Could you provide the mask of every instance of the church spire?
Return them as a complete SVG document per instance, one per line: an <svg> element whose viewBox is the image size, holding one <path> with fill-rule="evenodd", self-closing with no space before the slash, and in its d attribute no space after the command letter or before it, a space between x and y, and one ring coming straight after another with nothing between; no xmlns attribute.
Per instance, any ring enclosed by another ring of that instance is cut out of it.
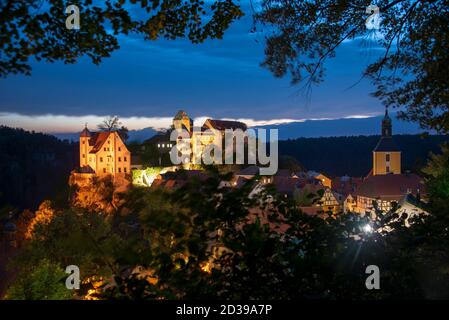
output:
<svg viewBox="0 0 449 320"><path fill-rule="evenodd" d="M392 123L388 113L388 107L386 107L385 111L385 115L382 121L382 136L385 137L390 137L392 134Z"/></svg>

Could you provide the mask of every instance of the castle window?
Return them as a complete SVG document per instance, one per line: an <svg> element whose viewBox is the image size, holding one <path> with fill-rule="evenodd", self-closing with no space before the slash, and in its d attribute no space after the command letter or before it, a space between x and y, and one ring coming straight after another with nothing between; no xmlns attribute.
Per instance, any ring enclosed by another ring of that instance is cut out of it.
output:
<svg viewBox="0 0 449 320"><path fill-rule="evenodd" d="M103 173L106 173L106 168L103 168Z"/></svg>
<svg viewBox="0 0 449 320"><path fill-rule="evenodd" d="M124 157L124 162L127 162L127 157Z"/></svg>
<svg viewBox="0 0 449 320"><path fill-rule="evenodd" d="M390 154L386 154L386 161L390 161Z"/></svg>
<svg viewBox="0 0 449 320"><path fill-rule="evenodd" d="M105 146L104 151L107 151L107 148Z"/></svg>
<svg viewBox="0 0 449 320"><path fill-rule="evenodd" d="M121 168L118 168L118 172L121 173Z"/></svg>
<svg viewBox="0 0 449 320"><path fill-rule="evenodd" d="M121 162L121 157L118 157L118 162Z"/></svg>
<svg viewBox="0 0 449 320"><path fill-rule="evenodd" d="M118 151L121 151L121 147L120 148L119 146Z"/></svg>
<svg viewBox="0 0 449 320"><path fill-rule="evenodd" d="M85 154L83 154L82 157L85 158Z"/></svg>
<svg viewBox="0 0 449 320"><path fill-rule="evenodd" d="M103 162L103 158L101 156L100 158L100 162Z"/></svg>
<svg viewBox="0 0 449 320"><path fill-rule="evenodd" d="M124 170L125 174L127 172L127 168L125 166Z"/></svg>
<svg viewBox="0 0 449 320"><path fill-rule="evenodd" d="M389 173L390 171L390 167L388 166L386 166L386 172Z"/></svg>
<svg viewBox="0 0 449 320"><path fill-rule="evenodd" d="M83 146L85 143L84 139L82 142Z"/></svg>
<svg viewBox="0 0 449 320"><path fill-rule="evenodd" d="M111 143L109 139L108 142L109 145Z"/></svg>

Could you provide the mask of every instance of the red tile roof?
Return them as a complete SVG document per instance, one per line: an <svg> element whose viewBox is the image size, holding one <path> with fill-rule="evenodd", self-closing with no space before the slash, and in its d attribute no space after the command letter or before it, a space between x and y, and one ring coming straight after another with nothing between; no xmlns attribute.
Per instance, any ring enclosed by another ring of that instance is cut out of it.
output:
<svg viewBox="0 0 449 320"><path fill-rule="evenodd" d="M154 180L151 186L153 188L159 188L173 189L178 188L183 186L190 180L194 179L198 179L199 181L203 181L207 180L208 176L204 171L200 170L182 170L180 171L172 172L168 172L160 175L160 178Z"/></svg>
<svg viewBox="0 0 449 320"><path fill-rule="evenodd" d="M415 174L390 174L388 175L376 175L367 177L355 192L355 195L371 198L380 198L389 201L399 201L408 193L416 194L418 193L425 194L425 187L421 178Z"/></svg>
<svg viewBox="0 0 449 320"><path fill-rule="evenodd" d="M278 192L284 194L292 195L295 189L299 187L299 185L300 179L298 178L287 177L281 176L274 176L273 179L272 183L275 187L277 191Z"/></svg>
<svg viewBox="0 0 449 320"><path fill-rule="evenodd" d="M355 192L362 183L363 182L363 178L343 176L345 177L337 177L333 179L332 180L332 190L344 196L345 197L349 194L351 194Z"/></svg>
<svg viewBox="0 0 449 320"><path fill-rule="evenodd" d="M102 132L95 132L89 140L89 145L94 146L90 153L95 153L99 151L107 139L108 139L109 135L113 133L113 132L104 131Z"/></svg>
<svg viewBox="0 0 449 320"><path fill-rule="evenodd" d="M212 127L218 130L233 129L231 130L240 129L246 132L247 128L246 124L237 121L219 120L208 119L205 121L209 121ZM207 129L209 128L204 125L203 124L203 129Z"/></svg>
<svg viewBox="0 0 449 320"><path fill-rule="evenodd" d="M80 137L90 137L91 135L90 131L86 128L88 127L84 128L82 132L80 133Z"/></svg>
<svg viewBox="0 0 449 320"><path fill-rule="evenodd" d="M321 207L317 206L307 206L303 207L299 207L300 210L304 213L308 215L317 215L323 212L323 209Z"/></svg>

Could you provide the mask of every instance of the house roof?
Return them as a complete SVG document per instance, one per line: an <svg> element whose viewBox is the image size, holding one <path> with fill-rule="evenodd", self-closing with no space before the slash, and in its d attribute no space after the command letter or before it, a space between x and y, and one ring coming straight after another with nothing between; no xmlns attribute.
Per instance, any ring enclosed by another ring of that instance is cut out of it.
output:
<svg viewBox="0 0 449 320"><path fill-rule="evenodd" d="M321 207L317 206L302 206L298 208L304 213L308 215L309 215L313 216L318 215L321 213L323 213L323 209Z"/></svg>
<svg viewBox="0 0 449 320"><path fill-rule="evenodd" d="M236 121L221 120L207 119L206 122L208 121L213 128L219 130L224 131L222 130L230 129L234 130L236 129L240 129L244 131L247 130L247 126L244 123ZM209 128L204 124L202 128L207 130Z"/></svg>
<svg viewBox="0 0 449 320"><path fill-rule="evenodd" d="M85 127L80 134L80 137L90 137L91 135L90 131L86 128L88 127Z"/></svg>
<svg viewBox="0 0 449 320"><path fill-rule="evenodd" d="M408 193L417 194L419 190L422 195L425 191L425 187L420 176L413 174L390 174L388 175L378 175L370 176L364 180L354 193L356 195L375 199L378 198L389 201L399 201Z"/></svg>
<svg viewBox="0 0 449 320"><path fill-rule="evenodd" d="M207 180L208 176L204 171L200 170L182 170L180 171L172 172L168 172L161 174L159 178L154 180L151 186L153 188L158 188L173 189L178 188L183 186L190 180L194 179L198 179L199 181L203 181Z"/></svg>
<svg viewBox="0 0 449 320"><path fill-rule="evenodd" d="M296 188L298 188L300 180L299 178L287 177L278 176L274 176L273 179L272 183L275 187L277 191L277 192L291 195Z"/></svg>
<svg viewBox="0 0 449 320"><path fill-rule="evenodd" d="M391 136L383 136L381 138L373 151L376 152L399 152L400 150L396 144Z"/></svg>
<svg viewBox="0 0 449 320"><path fill-rule="evenodd" d="M319 190L323 190L323 192L326 188L322 185L321 184L305 183L304 185L302 180L300 180L300 184L299 185L302 191L303 190L309 192L307 193L317 194Z"/></svg>
<svg viewBox="0 0 449 320"><path fill-rule="evenodd" d="M174 172L170 171L169 171L163 174L161 174L162 179L167 181L168 180L186 181L189 180L196 178L200 180L201 181L203 181L207 180L208 176L203 170L179 170Z"/></svg>
<svg viewBox="0 0 449 320"><path fill-rule="evenodd" d="M276 172L275 176L280 177L294 177L298 178L297 177L291 170L285 169L280 169Z"/></svg>
<svg viewBox="0 0 449 320"><path fill-rule="evenodd" d="M362 184L363 180L362 178L345 176L341 176L343 177L337 177L333 179L332 180L332 190L344 196L348 196L347 195L352 193Z"/></svg>
<svg viewBox="0 0 449 320"><path fill-rule="evenodd" d="M250 179L247 179L243 177L239 176L236 180L235 182L235 186L236 188L240 188L244 186L249 180L250 182Z"/></svg>
<svg viewBox="0 0 449 320"><path fill-rule="evenodd" d="M402 206L408 203L409 204L418 208L422 208L422 203L414 196L410 194L406 194L399 202L399 206Z"/></svg>
<svg viewBox="0 0 449 320"><path fill-rule="evenodd" d="M103 131L101 132L97 132L92 135L90 140L89 141L89 145L93 146L92 151L91 149L90 153L95 153L99 151L108 138L110 134L113 134L113 132L107 131Z"/></svg>

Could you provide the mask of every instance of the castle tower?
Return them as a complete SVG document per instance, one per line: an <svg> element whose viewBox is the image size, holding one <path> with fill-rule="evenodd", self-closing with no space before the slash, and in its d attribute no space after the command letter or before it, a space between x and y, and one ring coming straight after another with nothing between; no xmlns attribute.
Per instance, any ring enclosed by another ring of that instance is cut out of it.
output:
<svg viewBox="0 0 449 320"><path fill-rule="evenodd" d="M401 152L395 143L392 136L392 122L389 116L387 107L385 115L382 121L381 133L382 135L378 143L373 151L373 165L372 174L374 175L397 174L401 174Z"/></svg>
<svg viewBox="0 0 449 320"><path fill-rule="evenodd" d="M192 132L193 128L193 120L189 117L185 111L181 110L179 110L177 114L175 116L173 120L173 126L175 130L185 130L189 132L189 133Z"/></svg>
<svg viewBox="0 0 449 320"><path fill-rule="evenodd" d="M79 143L80 149L80 167L84 167L88 165L88 155L90 150L89 149L89 141L91 137L91 133L90 132L87 128L87 124L86 123L84 130L81 132L80 137L80 145Z"/></svg>

